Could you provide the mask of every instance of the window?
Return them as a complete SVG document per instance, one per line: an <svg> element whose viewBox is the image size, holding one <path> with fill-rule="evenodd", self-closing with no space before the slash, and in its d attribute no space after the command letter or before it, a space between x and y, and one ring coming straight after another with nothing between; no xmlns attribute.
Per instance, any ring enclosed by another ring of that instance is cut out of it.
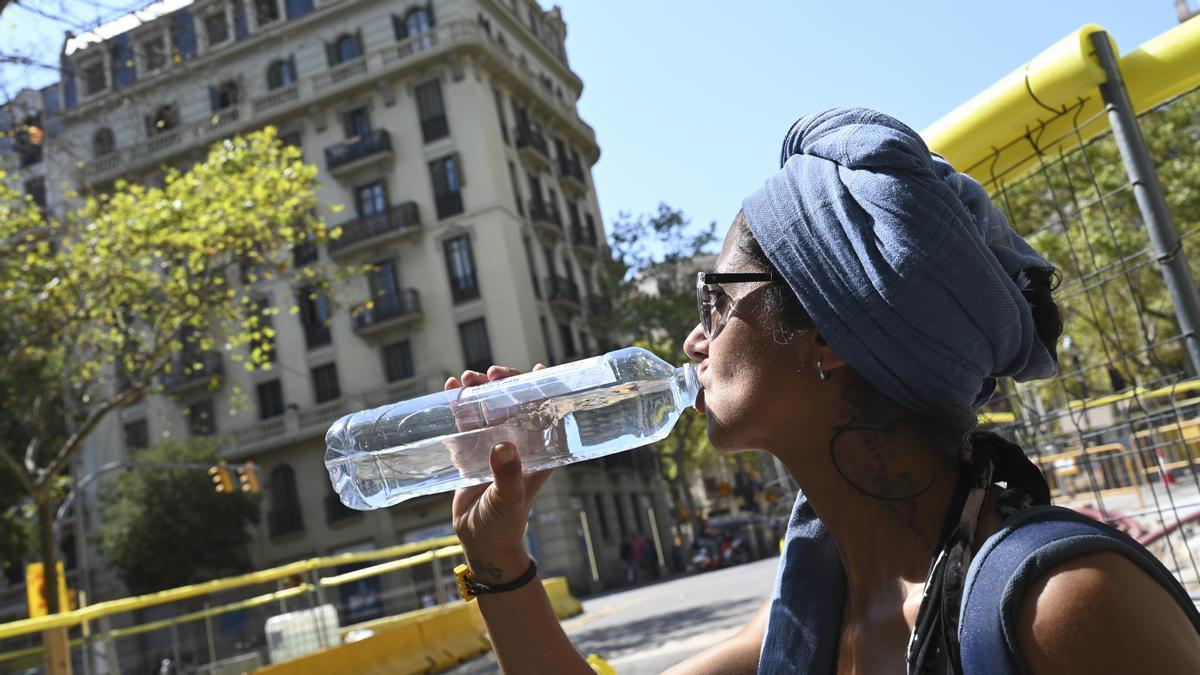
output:
<svg viewBox="0 0 1200 675"><path fill-rule="evenodd" d="M449 132L439 81L434 80L417 86L415 90L423 139L426 143L447 136Z"/></svg>
<svg viewBox="0 0 1200 675"><path fill-rule="evenodd" d="M385 346L383 352L386 378L389 383L410 378L415 376L410 341L404 341Z"/></svg>
<svg viewBox="0 0 1200 675"><path fill-rule="evenodd" d="M43 149L44 133L40 113L24 118L13 135L15 148L20 157L19 165L23 168L42 162L43 156Z"/></svg>
<svg viewBox="0 0 1200 675"><path fill-rule="evenodd" d="M314 287L308 286L301 289L297 299L300 310L300 316L306 339L307 348L311 349L330 344L331 340L331 333L329 325L330 315L329 300Z"/></svg>
<svg viewBox="0 0 1200 675"><path fill-rule="evenodd" d="M160 36L146 40L141 43L142 61L146 72L153 72L166 67L167 63L167 54L164 37Z"/></svg>
<svg viewBox="0 0 1200 675"><path fill-rule="evenodd" d="M281 383L279 379L257 384L258 408L260 419L267 419L281 415L284 411L284 403Z"/></svg>
<svg viewBox="0 0 1200 675"><path fill-rule="evenodd" d="M526 215L520 191L519 181L514 163L509 160L508 167L517 213L522 216Z"/></svg>
<svg viewBox="0 0 1200 675"><path fill-rule="evenodd" d="M204 25L207 41L210 46L219 44L225 42L229 37L228 23L224 11L219 11L207 15L204 19Z"/></svg>
<svg viewBox="0 0 1200 675"><path fill-rule="evenodd" d="M24 182L24 191L44 213L47 206L45 182L44 177L38 177Z"/></svg>
<svg viewBox="0 0 1200 675"><path fill-rule="evenodd" d="M263 297L254 301L254 313L257 323L255 331L258 335L252 337L249 345L252 352L251 356L256 359L255 363L263 365L273 363L275 355L275 345L273 337L273 321L269 311L269 301Z"/></svg>
<svg viewBox="0 0 1200 675"><path fill-rule="evenodd" d="M151 115L146 118L147 132L149 136L165 133L175 128L178 124L178 112L174 104L162 105Z"/></svg>
<svg viewBox="0 0 1200 675"><path fill-rule="evenodd" d="M317 404L339 398L341 394L337 374L336 364L331 363L311 369L314 390L314 394Z"/></svg>
<svg viewBox="0 0 1200 675"><path fill-rule="evenodd" d="M364 137L370 132L370 123L367 108L361 107L350 111L345 114L343 120L344 130L346 139L359 139Z"/></svg>
<svg viewBox="0 0 1200 675"><path fill-rule="evenodd" d="M236 80L229 80L210 88L210 102L212 111L216 112L228 109L237 105L239 98L240 88Z"/></svg>
<svg viewBox="0 0 1200 675"><path fill-rule="evenodd" d="M293 265L298 268L306 266L317 261L319 256L319 251L317 245L313 242L305 242L293 245L292 249L293 255Z"/></svg>
<svg viewBox="0 0 1200 675"><path fill-rule="evenodd" d="M601 494L598 493L594 495L595 509L602 537L606 539L610 538L609 526L606 512Z"/></svg>
<svg viewBox="0 0 1200 675"><path fill-rule="evenodd" d="M294 470L288 464L280 464L271 471L268 486L271 505L268 517L269 535L273 537L303 530L303 522Z"/></svg>
<svg viewBox="0 0 1200 675"><path fill-rule="evenodd" d="M139 449L148 447L149 443L147 420L143 419L134 421L124 424L124 435L127 449Z"/></svg>
<svg viewBox="0 0 1200 675"><path fill-rule="evenodd" d="M569 359L577 356L575 341L571 327L567 324L563 323L559 323L560 337L564 352L565 358Z"/></svg>
<svg viewBox="0 0 1200 675"><path fill-rule="evenodd" d="M436 213L439 219L446 218L462 212L463 208L460 178L455 155L453 155L430 163L430 169L432 176L435 198Z"/></svg>
<svg viewBox="0 0 1200 675"><path fill-rule="evenodd" d="M267 81L268 89L276 89L284 87L294 83L296 78L294 64L292 58L275 60L268 66L267 75Z"/></svg>
<svg viewBox="0 0 1200 675"><path fill-rule="evenodd" d="M459 326L466 368L484 373L493 362L484 318L475 320L464 323Z"/></svg>
<svg viewBox="0 0 1200 675"><path fill-rule="evenodd" d="M415 37L428 32L432 25L431 17L426 9L422 8L412 10L406 17L405 22L407 37Z"/></svg>
<svg viewBox="0 0 1200 675"><path fill-rule="evenodd" d="M85 95L93 95L103 91L107 88L107 82L103 61L97 61L84 65L81 70Z"/></svg>
<svg viewBox="0 0 1200 675"><path fill-rule="evenodd" d="M190 432L194 436L209 436L216 433L216 427L213 401L209 399L192 404L187 408L186 415Z"/></svg>
<svg viewBox="0 0 1200 675"><path fill-rule="evenodd" d="M624 510L621 507L621 501L619 493L611 495L614 508L617 516L619 536L623 539L630 533L626 519Z"/></svg>
<svg viewBox="0 0 1200 675"><path fill-rule="evenodd" d="M400 293L394 260L384 260L375 264L370 270L367 275L371 298L375 303L376 307L381 310L392 309L398 307L400 303Z"/></svg>
<svg viewBox="0 0 1200 675"><path fill-rule="evenodd" d="M467 234L447 240L444 244L446 262L451 284L452 296L455 303L459 303L479 297L479 290L470 242Z"/></svg>
<svg viewBox="0 0 1200 675"><path fill-rule="evenodd" d="M344 34L338 38L334 44L333 51L333 65L344 63L357 58L361 55L361 48L357 36L349 34Z"/></svg>
<svg viewBox="0 0 1200 675"><path fill-rule="evenodd" d="M530 239L527 237L523 237L523 243L525 251L526 263L530 273L531 281L535 297L541 299L542 297L534 262L534 256Z"/></svg>
<svg viewBox="0 0 1200 675"><path fill-rule="evenodd" d="M493 89L494 98L503 142L507 145L511 144L505 113L503 106L503 96L499 89Z"/></svg>
<svg viewBox="0 0 1200 675"><path fill-rule="evenodd" d="M111 129L105 127L96 131L93 137L93 156L97 158L103 157L112 154L115 150L115 140L114 135Z"/></svg>
<svg viewBox="0 0 1200 675"><path fill-rule="evenodd" d="M361 219L378 213L383 213L387 208L387 199L384 184L380 181L356 188L356 201L357 213Z"/></svg>
<svg viewBox="0 0 1200 675"><path fill-rule="evenodd" d="M286 133L281 133L278 137L280 141L286 145L298 148L302 150L302 135L300 130L294 130Z"/></svg>
<svg viewBox="0 0 1200 675"><path fill-rule="evenodd" d="M280 18L279 6L276 0L254 0L255 19L258 26L263 26L273 22Z"/></svg>

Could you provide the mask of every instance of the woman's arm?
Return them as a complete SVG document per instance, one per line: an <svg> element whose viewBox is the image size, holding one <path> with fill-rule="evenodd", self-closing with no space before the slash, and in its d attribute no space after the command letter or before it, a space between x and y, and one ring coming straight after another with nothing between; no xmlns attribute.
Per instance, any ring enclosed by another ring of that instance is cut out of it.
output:
<svg viewBox="0 0 1200 675"><path fill-rule="evenodd" d="M765 632L766 622L771 603L769 598L754 615L744 628L729 638L665 671L663 675L725 675L752 674L757 671L761 646Z"/></svg>
<svg viewBox="0 0 1200 675"><path fill-rule="evenodd" d="M452 506L454 526L475 580L491 585L505 584L520 578L529 568L530 560L522 541L533 500L549 475L549 470L524 476L517 448L510 443L499 443L491 450L490 463L494 479L493 483L457 490ZM481 595L477 597L502 672L518 674L533 673L595 674L574 648L559 623L540 580L536 578L521 588L501 593ZM492 366L486 375L472 371L465 372L462 378L449 378L445 389L477 385L518 374L514 369Z"/></svg>
<svg viewBox="0 0 1200 675"><path fill-rule="evenodd" d="M1032 586L1023 600L1018 619L1018 643L1033 672L1038 674L1133 673L1200 673L1200 637L1171 595L1133 562L1118 553L1100 552L1072 558L1052 568Z"/></svg>

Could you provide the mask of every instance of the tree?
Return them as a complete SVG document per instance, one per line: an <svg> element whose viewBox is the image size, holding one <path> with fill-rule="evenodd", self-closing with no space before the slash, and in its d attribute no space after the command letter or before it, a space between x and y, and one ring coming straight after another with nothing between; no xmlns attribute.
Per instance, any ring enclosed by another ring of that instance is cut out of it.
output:
<svg viewBox="0 0 1200 675"><path fill-rule="evenodd" d="M103 507L98 540L99 550L113 566L128 589L135 593L148 593L248 571L252 568L247 547L252 537L248 527L259 522L259 496L241 492L217 493L204 470L196 468L146 469L129 470L118 478ZM138 452L134 458L141 463L215 464L218 458L217 448L207 439L191 439L183 442L167 442ZM165 531L178 536L164 536Z"/></svg>
<svg viewBox="0 0 1200 675"><path fill-rule="evenodd" d="M705 256L713 256L717 238L715 222L703 228L694 228L682 212L661 203L656 213L632 219L625 213L613 224L610 234L611 255L606 262L601 288L604 297L622 311L603 314L595 320L597 334L618 337L625 343L645 347L669 363L682 364L688 358L683 348L684 340L698 321L694 281L697 268ZM664 474L697 532L697 510L685 482L686 472L718 458L707 441L706 425L694 410L686 410L669 436L654 446L661 457Z"/></svg>
<svg viewBox="0 0 1200 675"><path fill-rule="evenodd" d="M1071 151L1046 155L1036 171L1003 188L995 197L1017 230L1062 271L1064 282L1058 294L1064 321L1064 334L1071 337L1071 350L1063 355L1063 371L1083 370L1079 377L1063 380L1070 396L1079 397L1177 378L1186 368L1186 358L1175 314L1116 145L1110 133ZM1200 258L1200 240L1186 233L1197 233L1200 220L1200 169L1193 160L1200 150L1200 97L1193 93L1142 115L1140 121L1175 221L1183 239L1184 252L1196 275Z"/></svg>
<svg viewBox="0 0 1200 675"><path fill-rule="evenodd" d="M7 422L21 432L0 438L0 465L8 470L36 508L40 549L49 589L57 584L53 541L54 487L70 461L107 414L159 388L158 375L217 378L205 368L204 352L219 349L250 369L265 363L265 353L252 347L273 337L251 295L253 280L291 273L303 276L316 288L329 288L331 275L313 265L290 273L287 249L295 245L324 242L341 234L316 216L315 167L304 165L299 150L279 142L272 127L214 144L205 159L184 172L167 168L161 188L118 181L111 192L82 196L82 205L61 219L47 219L30 199L17 196L0 169L0 301L5 309L0 328L0 404ZM59 611L56 594L47 594L50 612Z"/></svg>

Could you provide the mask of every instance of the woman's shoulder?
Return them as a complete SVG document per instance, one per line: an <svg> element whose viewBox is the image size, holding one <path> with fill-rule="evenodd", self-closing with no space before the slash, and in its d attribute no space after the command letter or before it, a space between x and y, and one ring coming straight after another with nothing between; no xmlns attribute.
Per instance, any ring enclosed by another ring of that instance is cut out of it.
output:
<svg viewBox="0 0 1200 675"><path fill-rule="evenodd" d="M1186 592L1156 558L1128 536L1070 510L1057 507L1034 507L1009 516L981 547L966 580L963 613L964 663L973 656L983 660L997 657L996 650L1007 650L1016 670L1028 672L1200 672L1200 617Z"/></svg>
<svg viewBox="0 0 1200 675"><path fill-rule="evenodd" d="M1016 622L1017 642L1026 661L1034 673L1159 672L1200 672L1200 637L1192 621L1166 587L1126 555L1115 550L1101 550L1068 558L1052 566L1034 580L1021 600Z"/></svg>

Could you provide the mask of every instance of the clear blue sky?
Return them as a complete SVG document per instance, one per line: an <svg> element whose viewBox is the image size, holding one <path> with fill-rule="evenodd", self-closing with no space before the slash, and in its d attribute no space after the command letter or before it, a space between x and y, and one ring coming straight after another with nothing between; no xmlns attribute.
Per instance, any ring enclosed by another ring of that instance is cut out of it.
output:
<svg viewBox="0 0 1200 675"><path fill-rule="evenodd" d="M866 105L886 111L920 130L1084 23L1096 23L1110 31L1124 52L1177 25L1172 0L1011 0L829 1L817 0L721 2L710 0L559 0L568 24L568 56L586 85L579 112L596 130L603 155L594 173L605 220L610 223L621 211L637 213L653 210L661 200L685 211L697 224L717 220L722 228L732 219L742 199L775 169L779 143L789 124L800 114L836 105ZM55 61L64 27L12 5L0 17L0 45L38 53L48 62ZM128 0L22 0L33 7L81 22L112 13L104 8L141 6L146 3ZM7 69L0 71L6 89L45 82L54 74Z"/></svg>

